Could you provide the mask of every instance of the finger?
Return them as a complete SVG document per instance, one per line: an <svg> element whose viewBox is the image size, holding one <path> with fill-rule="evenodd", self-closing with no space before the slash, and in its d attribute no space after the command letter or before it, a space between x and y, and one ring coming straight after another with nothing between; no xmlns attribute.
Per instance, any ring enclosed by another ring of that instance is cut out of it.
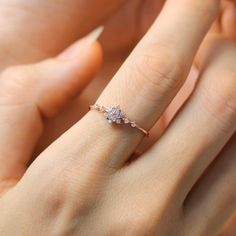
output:
<svg viewBox="0 0 236 236"><path fill-rule="evenodd" d="M234 187L236 183L236 147L235 149L236 141L236 135L233 136L230 141L200 180L189 195L186 201L186 224L190 226L193 222L199 225L199 235L221 235L222 228L231 216L235 213L236 207L236 192ZM235 229L235 219L232 219L228 224L222 236L234 235ZM215 231L213 232L207 231L209 225L211 225L211 229ZM200 216L204 210L204 217L207 221L201 218Z"/></svg>
<svg viewBox="0 0 236 236"><path fill-rule="evenodd" d="M177 195L180 202L183 202L195 183L224 146L233 134L236 128L235 123L235 85L235 67L234 63L236 54L236 50L235 45L227 41L227 43L222 43L221 38L214 38L214 40L208 40L203 50L204 53L199 56L202 65L207 66L202 71L199 83L195 91L189 100L176 117L162 138L156 143L152 149L137 165L146 167L151 179L156 180L156 186L161 178L168 176L169 190L178 189ZM156 171L157 167L159 171Z"/></svg>
<svg viewBox="0 0 236 236"><path fill-rule="evenodd" d="M1 132L0 143L0 191L12 185L22 176L29 161L35 145L43 130L44 119L55 115L62 106L80 92L89 82L94 76L101 62L101 51L99 45L91 42L97 35L97 31L91 36L82 40L56 58L44 61L40 63L32 65L14 67L7 70L0 75L0 128Z"/></svg>
<svg viewBox="0 0 236 236"><path fill-rule="evenodd" d="M99 99L98 102L106 104L109 100L111 105L120 102L123 107L128 109L132 103L132 113L133 117L138 117L138 122L148 129L153 126L162 111L166 109L166 104L170 103L185 80L190 68L192 64L192 60L202 40L212 23L217 11L217 1L210 1L206 4L200 1L188 1L187 3L183 0L183 5L180 5L174 1L169 0L159 17L150 30L129 58ZM203 15L206 10L210 13L200 21L196 19ZM188 20L188 24L186 24L186 17ZM164 97L166 101L162 101Z"/></svg>
<svg viewBox="0 0 236 236"><path fill-rule="evenodd" d="M51 0L39 0L31 1L26 0L18 2L10 1L1 3L1 9L2 19L9 19L7 22L2 20L2 24L8 27L1 27L1 35L5 35L1 37L1 48L5 48L5 50L1 50L0 53L2 58L0 68L1 70L11 65L24 64L35 62L51 57L55 56L74 42L87 34L106 20L127 2L123 0L99 0L101 1L93 0L75 0L67 1L61 0L57 1ZM16 39L19 46L15 47ZM27 25L28 30L26 30L25 25Z"/></svg>
<svg viewBox="0 0 236 236"><path fill-rule="evenodd" d="M219 236L234 236L236 233L236 215L234 212L234 215L229 219L224 227L224 228L221 232Z"/></svg>
<svg viewBox="0 0 236 236"><path fill-rule="evenodd" d="M236 2L229 1L225 1L224 4L225 4L224 8L224 12L222 18L222 28L223 30L225 35L230 38L236 40Z"/></svg>
<svg viewBox="0 0 236 236"><path fill-rule="evenodd" d="M221 5L219 13L210 30L212 32L221 33L222 29L221 25L221 21L223 9L223 5L221 0Z"/></svg>
<svg viewBox="0 0 236 236"><path fill-rule="evenodd" d="M168 127L171 122L174 118L177 113L188 99L192 93L196 85L198 77L198 70L194 67L192 67L191 71L185 83L180 90L166 110L163 115L151 130L150 134L148 139L144 139L142 143L138 148L141 152L142 153L149 150L152 146L152 145L156 143L163 134Z"/></svg>

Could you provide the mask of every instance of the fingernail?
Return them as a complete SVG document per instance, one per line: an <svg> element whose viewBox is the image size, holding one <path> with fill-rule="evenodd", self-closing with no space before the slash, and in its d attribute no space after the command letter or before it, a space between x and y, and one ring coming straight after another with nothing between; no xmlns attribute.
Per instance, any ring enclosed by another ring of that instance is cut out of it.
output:
<svg viewBox="0 0 236 236"><path fill-rule="evenodd" d="M102 25L91 32L86 36L73 45L63 52L58 56L58 59L66 60L75 58L76 57L81 54L82 51L91 46L96 42L103 32L104 31L104 27Z"/></svg>
<svg viewBox="0 0 236 236"><path fill-rule="evenodd" d="M101 26L97 28L90 33L85 37L87 41L88 45L91 45L96 42L99 37L100 37L104 30L104 26Z"/></svg>

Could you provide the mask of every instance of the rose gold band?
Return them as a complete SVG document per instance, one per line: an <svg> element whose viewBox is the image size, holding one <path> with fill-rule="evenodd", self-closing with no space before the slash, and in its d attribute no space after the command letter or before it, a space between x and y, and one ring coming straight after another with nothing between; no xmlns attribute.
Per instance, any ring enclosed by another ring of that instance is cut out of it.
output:
<svg viewBox="0 0 236 236"><path fill-rule="evenodd" d="M96 104L90 106L90 110L95 110L103 114L104 114L105 117L110 124L124 125L128 125L133 128L135 128L139 130L147 136L149 135L149 132L140 126L134 121L132 121L128 118L124 112L122 112L119 105L111 107L106 108L106 107Z"/></svg>

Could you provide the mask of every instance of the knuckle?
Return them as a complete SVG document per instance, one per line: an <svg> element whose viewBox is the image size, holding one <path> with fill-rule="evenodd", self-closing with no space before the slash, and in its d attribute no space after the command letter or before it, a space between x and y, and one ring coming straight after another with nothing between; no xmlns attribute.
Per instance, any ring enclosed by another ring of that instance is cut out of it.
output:
<svg viewBox="0 0 236 236"><path fill-rule="evenodd" d="M136 235L154 235L155 228L154 226L150 224L151 220L150 217L144 217L139 214L128 218L130 217L124 217L124 219L122 220L116 221L116 223L111 230L109 235L125 235L129 236Z"/></svg>
<svg viewBox="0 0 236 236"><path fill-rule="evenodd" d="M4 70L1 74L1 78L7 80L17 80L19 78L28 78L32 76L32 69L31 71L30 67L26 66L12 66L14 67L10 67Z"/></svg>
<svg viewBox="0 0 236 236"><path fill-rule="evenodd" d="M185 66L182 60L180 60L180 57L174 53L173 54L174 50L171 50L171 47L163 46L156 46L158 53L153 52L146 50L146 52L139 55L137 55L137 59L133 61L133 70L137 75L142 86L146 88L144 89L149 92L147 94L151 99L155 100L157 95L157 91L163 91L175 90L179 87L186 72Z"/></svg>
<svg viewBox="0 0 236 236"><path fill-rule="evenodd" d="M47 194L42 195L44 196L39 195L40 199L43 203L44 208L47 210L48 214L53 216L57 216L60 210L64 208L67 200L66 195L66 191L63 190L63 186L62 185L60 189L55 187L49 186L51 187L47 189Z"/></svg>
<svg viewBox="0 0 236 236"><path fill-rule="evenodd" d="M143 234L148 233L148 235L151 235L155 232L153 232L155 228L154 226L152 217L138 216L140 217L135 217L133 224L132 223L132 228L135 233L135 235L138 235L139 232L142 232L141 235L145 235Z"/></svg>
<svg viewBox="0 0 236 236"><path fill-rule="evenodd" d="M96 171L85 169L87 170L80 169L80 178L78 178L78 168L72 167L69 164L68 169L66 167L55 180L54 178L52 181L48 181L51 187L48 196L47 200L45 204L50 207L52 212L57 212L58 209L68 209L71 213L72 217L79 214L80 212L84 212L84 213L93 208L97 201L101 197L99 193L103 191L101 187L101 179L104 176L99 176Z"/></svg>
<svg viewBox="0 0 236 236"><path fill-rule="evenodd" d="M26 94L26 91L29 92L29 87L33 86L32 75L32 71L30 70L25 66L14 66L16 67L12 67L5 70L1 73L0 82L1 100L1 104L4 105L18 105L24 103Z"/></svg>
<svg viewBox="0 0 236 236"><path fill-rule="evenodd" d="M47 189L47 194L41 195L39 197L42 202L45 209L47 209L48 214L54 216L58 216L63 209L68 209L68 207L72 202L71 203L70 189L67 184L65 178L59 178L59 179L55 181L55 180L50 183L48 187L43 186L43 189ZM83 205L83 199L79 199L79 206L76 205L76 210L74 207L72 212L81 210L81 205Z"/></svg>

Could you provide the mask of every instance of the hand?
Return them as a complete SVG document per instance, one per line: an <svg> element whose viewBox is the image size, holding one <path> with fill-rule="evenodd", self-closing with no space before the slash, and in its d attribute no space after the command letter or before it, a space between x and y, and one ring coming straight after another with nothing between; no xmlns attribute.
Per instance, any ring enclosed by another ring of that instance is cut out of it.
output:
<svg viewBox="0 0 236 236"><path fill-rule="evenodd" d="M111 1L105 0L100 1L92 0L71 0L67 1L39 0L24 0L20 1L12 0L3 0L0 4L0 36L0 51L1 59L0 69L6 68L10 65L22 63L27 63L54 56L79 38L83 36L96 27L101 24L106 24L111 29L117 29L121 17L127 24L125 35L118 43L124 46L124 42L134 41L136 36L140 33L139 29L148 23L148 27L156 13L155 8L159 7L163 0L159 0L159 3L153 0L148 1L148 5L140 0L131 0L128 4L123 0L115 0ZM151 9L152 15L144 18L139 10L141 6L144 10ZM107 38L108 40L112 40L113 47L117 45L113 32L109 32ZM13 46L17 44L17 49ZM118 14L114 13L119 10ZM110 49L110 42L108 46Z"/></svg>
<svg viewBox="0 0 236 236"><path fill-rule="evenodd" d="M96 78L82 94L78 99L72 101L56 116L46 120L44 133L42 134L41 139L38 145L36 153L39 153L47 146L81 118L87 111L89 104L94 103L99 95L115 73L127 57L131 50L140 39L140 38L147 30L158 14L163 4L164 0L136 1L128 1L116 14L112 14L105 22L105 30L101 38L101 43L104 50L105 58L102 69ZM90 15L86 21L90 21ZM126 27L122 26L126 23ZM64 122L65 119L68 122Z"/></svg>
<svg viewBox="0 0 236 236"><path fill-rule="evenodd" d="M106 60L104 64L103 69L98 76L82 96L77 100L67 104L67 108L53 118L47 119L44 132L38 145L37 153L41 152L47 145L53 141L86 113L88 105L94 102L97 97L101 92L134 46L153 21L163 4L163 0L136 1L136 0L127 1L119 0L109 1L109 5L107 0L99 1L90 0L90 1L79 0L73 1L61 1L61 3L53 1L31 0L15 1L11 0L1 1L0 16L2 24L0 34L5 36L0 39L0 54L2 59L0 65L0 69L4 69L10 65L27 63L54 56L70 44L99 24L105 24L105 33L102 39L102 45L104 49ZM47 17L52 14L54 17ZM67 120L67 122L62 122L62 120ZM92 11L96 9L95 13ZM125 22L126 27L123 26Z"/></svg>
<svg viewBox="0 0 236 236"><path fill-rule="evenodd" d="M137 10L137 1L135 4L131 1L122 8L117 14L110 18L105 27L105 31L101 39L103 47L105 50L105 61L103 66L97 77L80 97L66 108L61 114L53 119L48 120L46 126L46 130L43 135L39 144L37 153L44 149L48 144L52 142L64 132L73 124L85 114L89 105L95 101L97 97L109 81L115 72L121 65L130 51L134 46L139 38L149 26L153 18L162 7L163 1L147 1L143 11L139 13L138 18L141 23L139 23L133 19L136 14L131 14L135 12L133 9ZM151 130L150 138L144 141L138 148L138 152L142 152L148 149L160 136L164 131L176 113L191 93L195 85L196 69L194 67L193 74L187 81L179 93L170 106L165 112L157 124ZM223 13L224 9L226 10L226 3L224 2L220 15L219 20L217 24L223 26L219 33L232 32L234 19L233 14L236 10L227 8L227 14ZM228 33L228 37L233 38L233 33ZM67 123L63 123L62 120L67 120ZM126 23L126 27L122 26Z"/></svg>
<svg viewBox="0 0 236 236"><path fill-rule="evenodd" d="M65 1L61 0L57 1L49 0L24 0L20 1L14 0L3 0L0 4L0 19L1 24L0 31L1 35L0 40L1 69L9 66L9 65L36 61L53 56L60 52L80 37L84 35L103 22L110 14L115 12L120 7L124 4L125 0L116 0L112 1L104 0L100 1L92 0L73 0ZM17 44L17 48L13 47Z"/></svg>
<svg viewBox="0 0 236 236"><path fill-rule="evenodd" d="M151 149L134 162L127 165L127 161L143 137L142 132L127 126L110 126L99 112L91 111L40 155L28 169L26 164L32 157L32 152L42 131L43 117L54 114L60 104L83 87L74 68L78 68L77 60L69 60L62 56L58 59L29 67L13 68L2 74L1 95L1 137L1 180L15 180L11 187L2 188L0 227L2 235L43 235L192 235L217 235L235 208L235 192L232 187L235 183L235 164L232 158L227 158L227 150L221 154L219 159L215 159L235 131L235 68L233 63L236 56L235 43L230 44L219 38L213 38L210 45L205 43L205 48L199 59L199 67L201 71L201 79L191 97L172 122L165 134L155 143ZM206 2L197 0L178 2L169 0L165 8L148 33L139 44L102 94L97 102L103 105L120 104L130 118L135 120L146 129L150 129L162 114L181 87L189 71L196 53L204 37L218 13L219 1L214 0ZM77 84L77 91L68 90L68 79ZM58 71L54 80L59 79L60 83L49 83L47 79L53 75ZM19 176L11 176L10 170L19 170ZM54 94L58 94L62 100L53 100ZM99 54L98 45L94 44L92 48ZM217 171L223 165L227 172ZM17 182L25 169L25 173L21 180ZM72 71L74 76L70 77L67 73ZM22 81L16 78L27 78L31 78ZM31 76L36 76L33 84ZM202 217L204 211L207 221Z"/></svg>

